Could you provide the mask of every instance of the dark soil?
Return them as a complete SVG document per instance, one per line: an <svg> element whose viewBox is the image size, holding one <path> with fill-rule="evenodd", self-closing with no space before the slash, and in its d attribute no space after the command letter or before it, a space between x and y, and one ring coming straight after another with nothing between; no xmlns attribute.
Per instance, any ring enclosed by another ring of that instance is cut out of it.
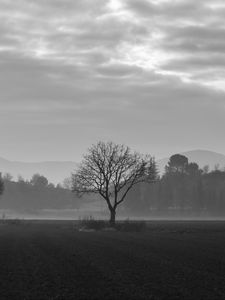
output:
<svg viewBox="0 0 225 300"><path fill-rule="evenodd" d="M139 233L113 232L79 232L75 230L72 222L30 222L25 221L12 224L0 224L0 299L32 299L36 300L55 299L148 299L208 299L212 300L225 299L225 222L150 222L147 231Z"/></svg>

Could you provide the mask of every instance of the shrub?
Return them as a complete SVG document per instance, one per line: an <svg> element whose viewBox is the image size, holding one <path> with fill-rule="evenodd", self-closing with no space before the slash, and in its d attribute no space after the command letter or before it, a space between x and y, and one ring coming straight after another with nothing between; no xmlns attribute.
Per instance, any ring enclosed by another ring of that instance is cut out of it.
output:
<svg viewBox="0 0 225 300"><path fill-rule="evenodd" d="M25 222L23 219L14 218L16 219L10 219L4 218L3 220L3 217L0 221L0 224L11 225L19 225L23 224L24 226Z"/></svg>
<svg viewBox="0 0 225 300"><path fill-rule="evenodd" d="M101 230L107 227L109 227L109 222L102 220L95 220L94 218L90 217L89 218L85 218L78 221L78 229L96 230Z"/></svg>
<svg viewBox="0 0 225 300"><path fill-rule="evenodd" d="M141 232L145 230L147 226L145 221L130 221L129 219L124 221L118 221L115 226L116 227L111 227L108 221L102 220L96 220L92 217L90 215L90 217L82 219L78 221L77 229L81 231L97 231L101 230L108 231L112 231L131 232Z"/></svg>
<svg viewBox="0 0 225 300"><path fill-rule="evenodd" d="M117 224L116 223L116 228L118 231L129 232L140 232L145 230L146 228L146 222L144 221L134 221L126 220Z"/></svg>

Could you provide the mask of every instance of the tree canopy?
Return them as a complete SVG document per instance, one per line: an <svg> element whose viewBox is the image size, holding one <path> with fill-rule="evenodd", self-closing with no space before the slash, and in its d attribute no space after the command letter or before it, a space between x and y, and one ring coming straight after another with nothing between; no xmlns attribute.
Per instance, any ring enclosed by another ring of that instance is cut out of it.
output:
<svg viewBox="0 0 225 300"><path fill-rule="evenodd" d="M178 154L176 154L171 156L167 165L165 169L166 173L185 173L188 165L188 158L186 156Z"/></svg>

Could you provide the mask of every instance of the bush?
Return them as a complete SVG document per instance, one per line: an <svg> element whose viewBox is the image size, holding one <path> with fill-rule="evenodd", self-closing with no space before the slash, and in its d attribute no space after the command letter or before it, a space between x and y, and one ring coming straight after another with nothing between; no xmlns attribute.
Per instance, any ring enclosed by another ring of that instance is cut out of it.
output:
<svg viewBox="0 0 225 300"><path fill-rule="evenodd" d="M116 223L116 228L118 231L129 232L140 232L145 230L147 226L145 221L132 221L128 220L121 222L117 224Z"/></svg>
<svg viewBox="0 0 225 300"><path fill-rule="evenodd" d="M115 226L116 227L111 227L109 223L109 221L101 220L96 220L92 217L88 217L90 218L85 218L78 221L77 229L81 231L97 231L102 230L107 231L111 231L132 232L141 232L145 230L147 226L145 221L132 221L128 220L122 221L118 221Z"/></svg>
<svg viewBox="0 0 225 300"><path fill-rule="evenodd" d="M23 219L14 218L16 219L8 219L4 218L3 220L3 217L0 221L0 224L11 225L19 225L23 224L24 226L25 222Z"/></svg>
<svg viewBox="0 0 225 300"><path fill-rule="evenodd" d="M102 220L95 220L94 218L90 217L89 218L85 218L78 221L78 229L83 230L103 230L105 228L109 227L109 222Z"/></svg>

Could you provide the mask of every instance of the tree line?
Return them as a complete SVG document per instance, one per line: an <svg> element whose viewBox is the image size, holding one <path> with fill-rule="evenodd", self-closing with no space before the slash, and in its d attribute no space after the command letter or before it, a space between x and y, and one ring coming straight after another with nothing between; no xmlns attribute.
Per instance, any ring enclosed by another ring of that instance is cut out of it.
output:
<svg viewBox="0 0 225 300"><path fill-rule="evenodd" d="M148 216L154 215L173 216L225 216L225 171L222 171L217 168L213 171L209 172L207 167L200 169L197 163L193 162L189 163L188 158L182 155L178 154L171 156L167 165L166 165L164 174L160 177L157 171L157 167L154 158L149 155L145 156L131 150L129 147L111 142L105 143L101 141L96 144L91 146L84 157L77 170L72 176L73 191L78 194L93 193L99 194L106 203L110 214L110 221L111 225L115 225L115 219L118 206L123 207L123 210L129 210L134 216L138 214Z"/></svg>
<svg viewBox="0 0 225 300"><path fill-rule="evenodd" d="M188 161L188 157L178 154L171 156L163 175L159 175L154 157L136 152L124 145L100 141L89 148L74 173L61 185L56 186L48 182L47 178L35 173L31 179L26 181L21 176L16 183L8 173L0 178L0 193L4 195L1 198L1 208L24 209L42 209L47 208L51 209L74 208L80 207L82 202L96 201L95 193L105 202L109 212L111 225L114 225L118 208L132 215L149 216L157 215L164 216L225 216L225 171L219 170L217 166L212 172L206 167L200 169L197 163ZM84 193L90 195L83 198Z"/></svg>
<svg viewBox="0 0 225 300"><path fill-rule="evenodd" d="M215 169L209 172L209 168L206 166L201 170L196 162L188 162L188 158L180 154L176 154L171 156L163 174L154 185L141 184L133 189L129 196L129 198L125 205L125 209L135 213L151 215L152 214L170 216L215 216L225 216L225 171L217 169L219 168L215 165Z"/></svg>
<svg viewBox="0 0 225 300"><path fill-rule="evenodd" d="M12 181L12 176L8 173L2 175L0 181L1 203L1 209L10 209L17 210L30 211L42 209L53 209L74 208L78 206L78 201L76 201L76 196L72 194L70 190L65 186L59 184L55 186L54 184L48 182L48 180L45 176L38 174L34 174L30 180L24 180L20 175L17 181Z"/></svg>

